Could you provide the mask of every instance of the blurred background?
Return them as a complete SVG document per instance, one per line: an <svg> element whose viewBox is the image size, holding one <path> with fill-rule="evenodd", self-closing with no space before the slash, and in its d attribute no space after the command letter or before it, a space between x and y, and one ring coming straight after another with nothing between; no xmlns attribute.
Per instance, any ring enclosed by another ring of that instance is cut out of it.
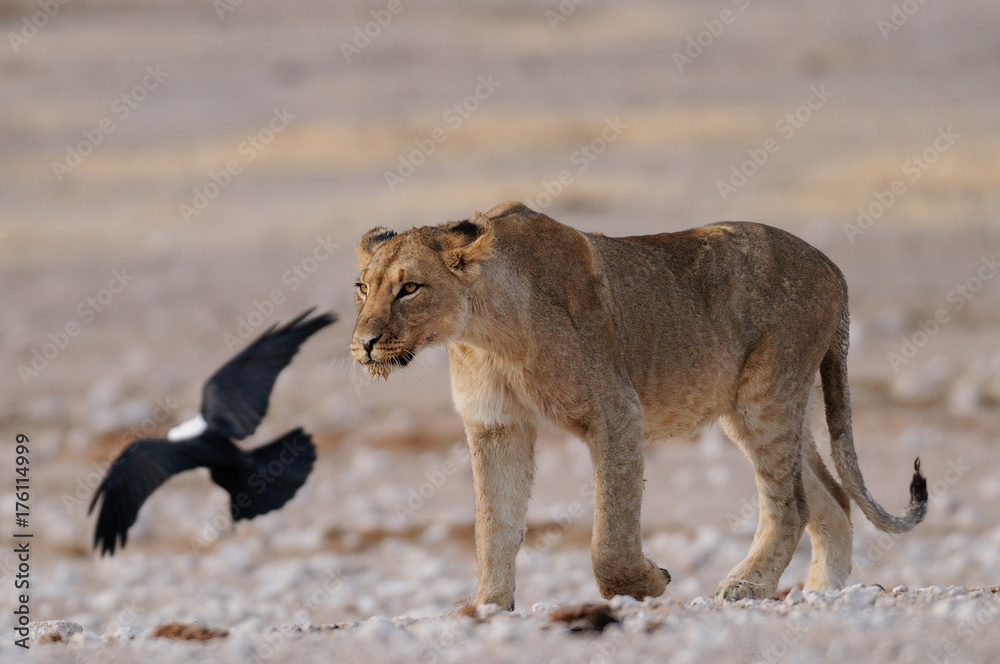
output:
<svg viewBox="0 0 1000 664"><path fill-rule="evenodd" d="M14 436L23 431L32 439L33 619L72 619L93 630L140 631L169 620L196 620L228 626L257 615L272 623L327 622L377 614L439 615L475 589L472 490L461 425L451 408L445 353L433 350L388 383L371 384L346 353L353 321L354 245L371 226L409 227L455 220L515 198L577 228L620 234L672 231L724 219L754 220L786 228L821 248L844 270L852 290L852 381L858 454L873 494L893 511L903 508L912 458L920 454L933 491L930 517L911 536L887 539L857 517L854 583L981 586L1000 583L1000 483L994 455L1000 411L1000 263L1000 6L979 2L664 2L576 0L507 3L388 0L345 2L0 1L0 238L3 486L0 539L12 544ZM313 305L339 313L342 321L312 340L277 384L268 419L249 446L299 424L315 433L321 452L313 477L282 511L231 527L225 493L197 472L175 479L148 501L123 553L110 560L94 555L86 506L110 459L133 437L158 434L197 412L202 381L251 337ZM757 520L751 466L715 428L694 439L661 443L649 451L644 522L647 552L673 573L675 597L706 596L746 552ZM549 431L537 447L539 467L526 547L519 558L518 605L597 598L589 563L589 459L581 443ZM782 584L803 582L810 554L806 537ZM0 593L0 626L7 637L14 592ZM13 555L0 553L0 575L9 589Z"/></svg>

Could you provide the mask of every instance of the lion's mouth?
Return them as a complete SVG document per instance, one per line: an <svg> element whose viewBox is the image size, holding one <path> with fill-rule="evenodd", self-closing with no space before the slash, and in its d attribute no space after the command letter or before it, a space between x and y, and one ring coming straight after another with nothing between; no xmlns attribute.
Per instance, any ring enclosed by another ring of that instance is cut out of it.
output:
<svg viewBox="0 0 1000 664"><path fill-rule="evenodd" d="M366 358L362 363L368 373L374 377L386 379L391 374L393 370L404 368L411 362L415 355L414 351L405 350L398 354L386 359L377 359L370 357Z"/></svg>
<svg viewBox="0 0 1000 664"><path fill-rule="evenodd" d="M411 351L407 350L402 353L390 359L389 363L404 369L412 360L415 354Z"/></svg>

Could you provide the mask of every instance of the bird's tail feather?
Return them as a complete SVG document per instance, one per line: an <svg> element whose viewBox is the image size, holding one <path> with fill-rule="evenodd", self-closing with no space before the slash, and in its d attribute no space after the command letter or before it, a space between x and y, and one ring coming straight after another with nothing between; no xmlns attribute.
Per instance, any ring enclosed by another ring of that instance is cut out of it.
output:
<svg viewBox="0 0 1000 664"><path fill-rule="evenodd" d="M309 435L301 429L295 429L268 444L246 453L246 463L240 464L239 469L212 470L212 478L230 493L232 521L253 518L281 507L293 497L309 476L316 458L315 448Z"/></svg>

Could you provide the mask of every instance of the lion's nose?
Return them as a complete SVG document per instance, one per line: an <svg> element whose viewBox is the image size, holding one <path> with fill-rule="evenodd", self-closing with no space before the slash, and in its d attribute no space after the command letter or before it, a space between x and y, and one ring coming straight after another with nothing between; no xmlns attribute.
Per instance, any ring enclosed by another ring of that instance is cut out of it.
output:
<svg viewBox="0 0 1000 664"><path fill-rule="evenodd" d="M377 335L370 335L366 337L357 338L358 343L363 347L369 359L371 359L371 352L374 346L382 336L382 333Z"/></svg>

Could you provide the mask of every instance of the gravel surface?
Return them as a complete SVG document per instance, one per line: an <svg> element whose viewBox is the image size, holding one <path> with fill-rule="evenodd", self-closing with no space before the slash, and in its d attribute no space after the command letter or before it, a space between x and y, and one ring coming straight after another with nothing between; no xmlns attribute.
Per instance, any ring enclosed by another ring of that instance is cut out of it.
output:
<svg viewBox="0 0 1000 664"><path fill-rule="evenodd" d="M334 624L303 623L292 626L268 626L257 617L237 624L225 633L175 629L173 638L153 636L152 631L92 633L71 622L38 624L35 648L50 662L128 662L137 658L167 662L201 661L234 662L279 661L283 658L383 662L463 662L467 661L522 662L580 661L585 662L802 662L807 661L902 662L993 661L1000 643L995 621L1000 612L1000 589L971 589L935 586L912 591L901 585L891 590L860 584L841 591L817 592L794 589L782 600L746 600L727 604L702 596L686 602L664 599L641 601L619 596L597 606L535 604L531 609L507 613L494 606L480 607L475 615L423 618L378 616ZM5 662L18 660L9 644L0 647ZM53 634L59 634L56 644L45 640Z"/></svg>

